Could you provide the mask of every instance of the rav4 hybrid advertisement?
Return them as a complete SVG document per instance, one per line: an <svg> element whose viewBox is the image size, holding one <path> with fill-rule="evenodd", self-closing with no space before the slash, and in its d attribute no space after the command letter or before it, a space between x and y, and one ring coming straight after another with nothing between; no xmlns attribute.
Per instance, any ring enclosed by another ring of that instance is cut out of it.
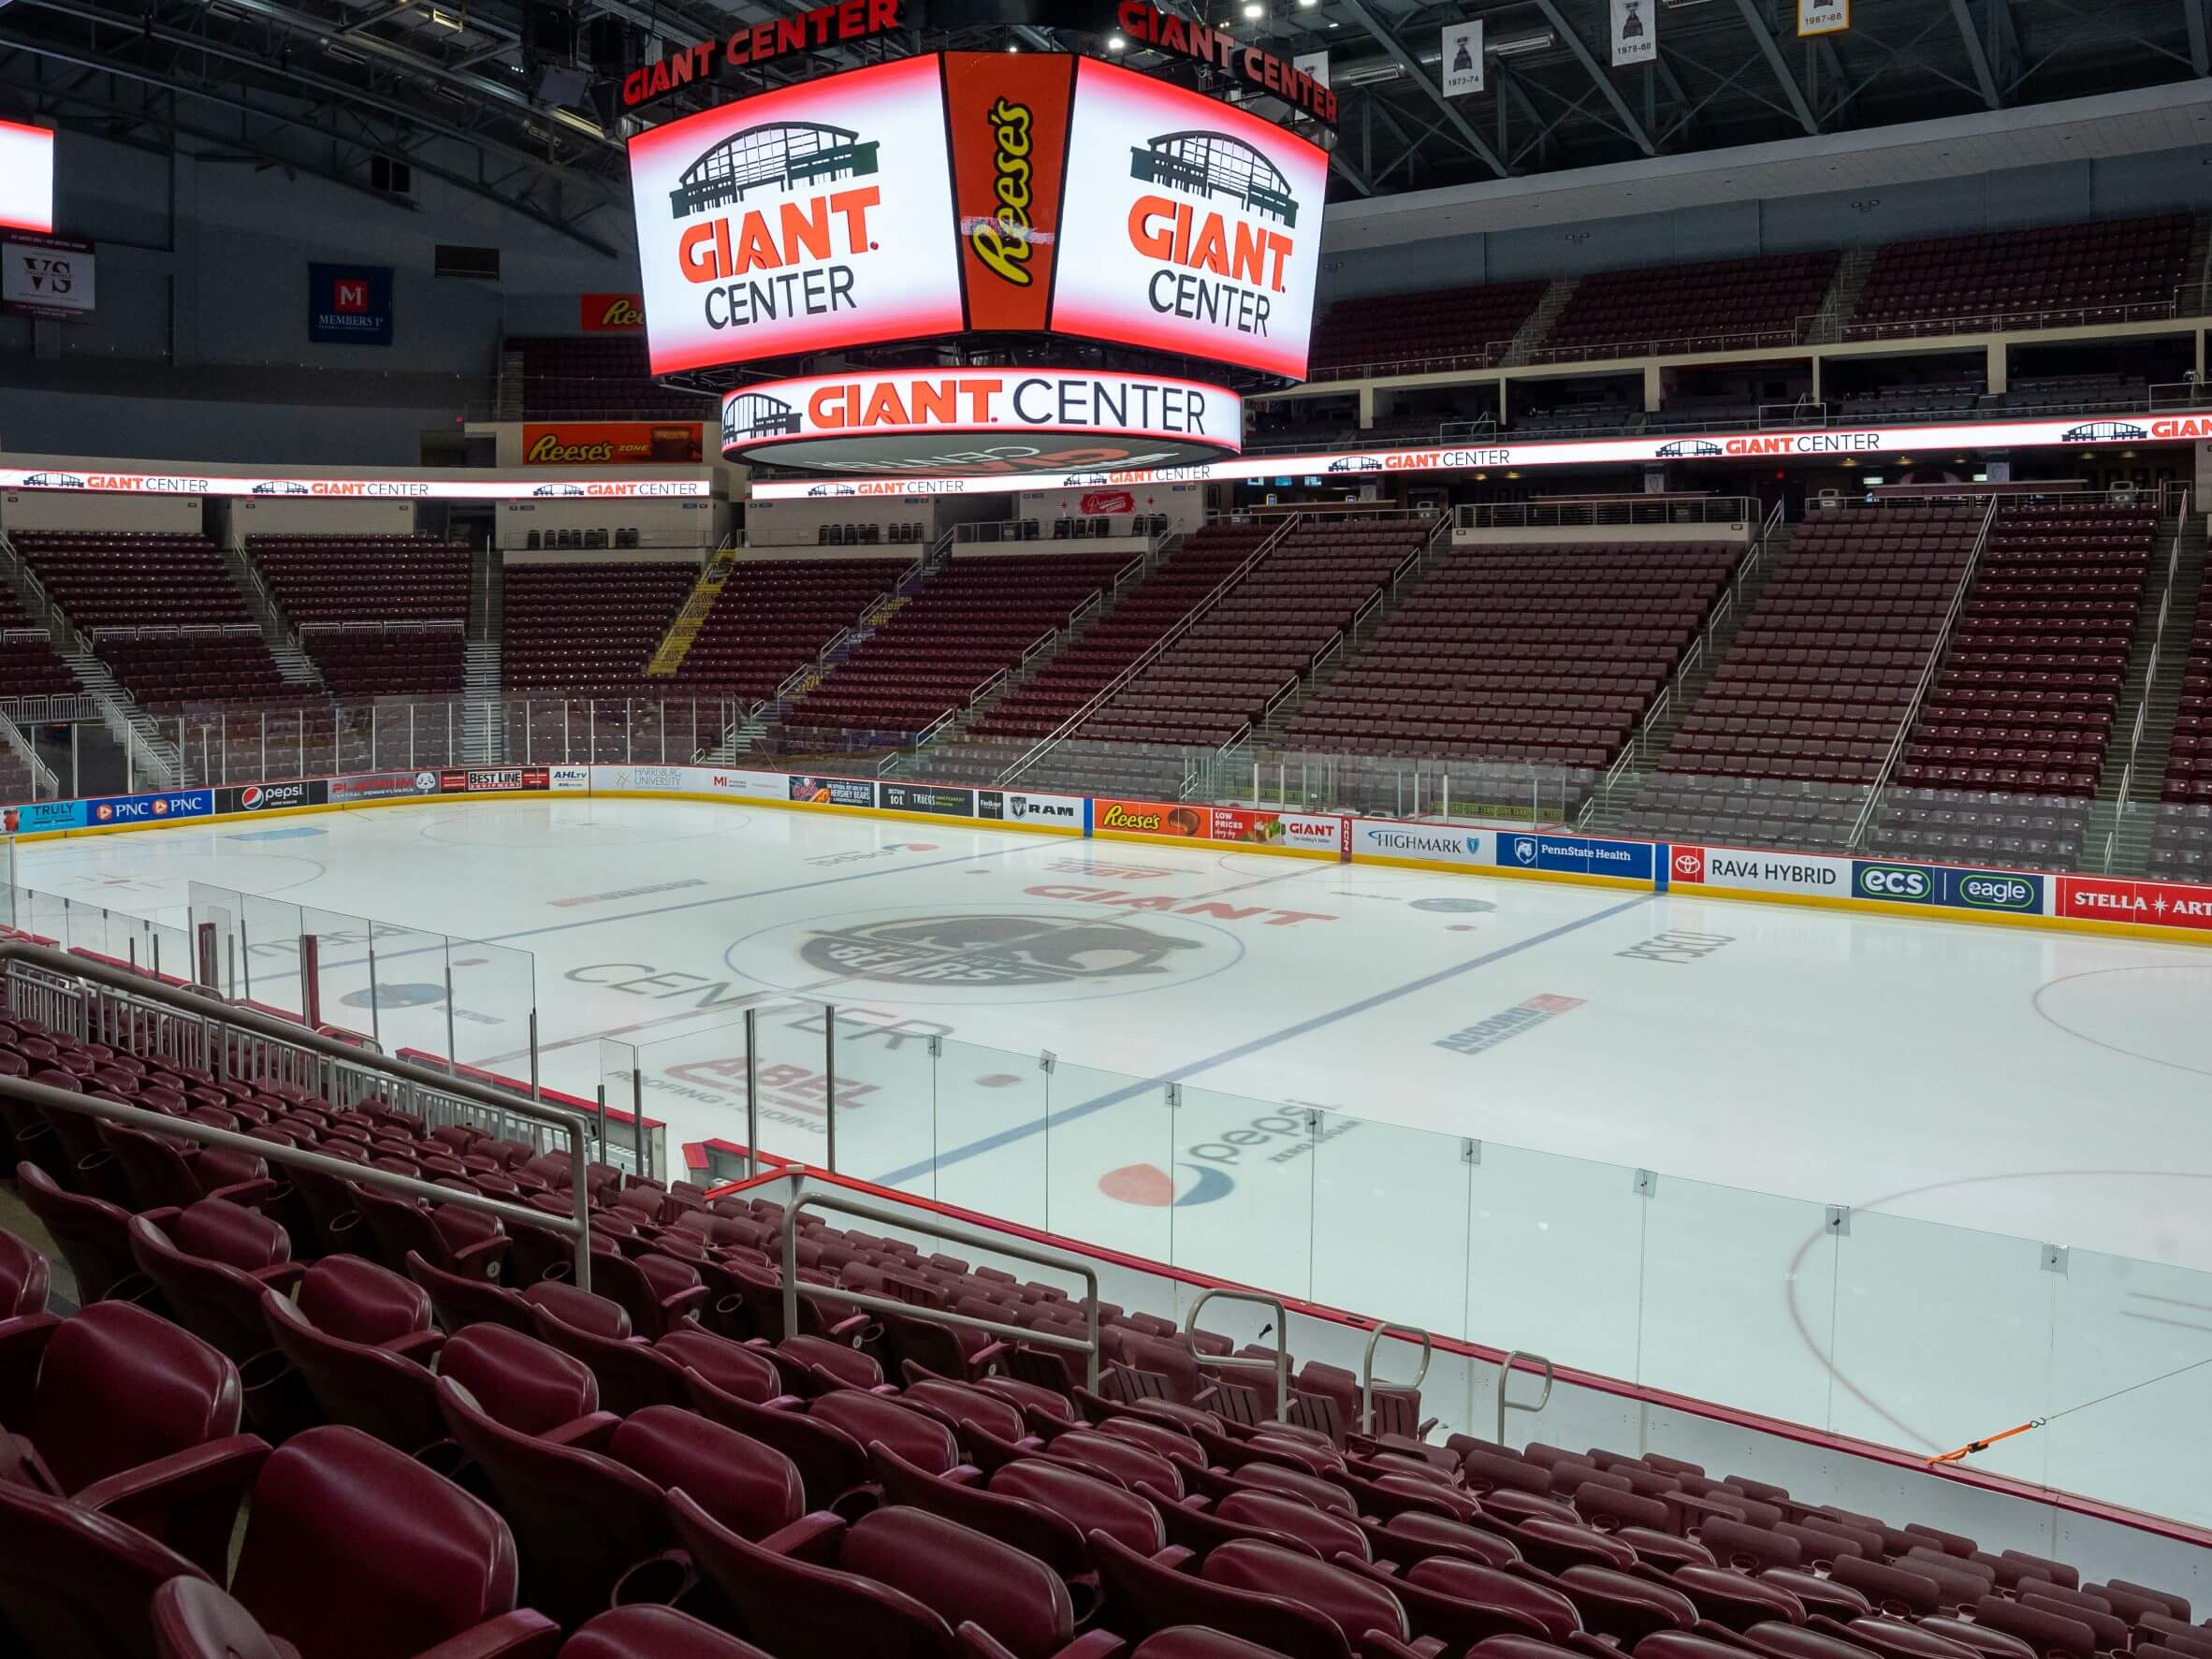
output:
<svg viewBox="0 0 2212 1659"><path fill-rule="evenodd" d="M650 367L656 374L969 329L1049 331L1237 364L1296 380L1305 375L1327 167L1323 150L1224 102L1098 61L1054 54L956 53L918 56L793 85L684 118L630 140Z"/></svg>

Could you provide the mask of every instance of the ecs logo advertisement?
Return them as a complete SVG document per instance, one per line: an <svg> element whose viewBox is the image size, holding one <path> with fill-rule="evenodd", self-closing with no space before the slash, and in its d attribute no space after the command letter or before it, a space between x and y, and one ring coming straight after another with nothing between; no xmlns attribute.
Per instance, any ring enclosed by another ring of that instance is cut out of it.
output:
<svg viewBox="0 0 2212 1659"><path fill-rule="evenodd" d="M1071 199L1084 204L1062 226L1052 326L1055 330L1150 349L1219 359L1298 380L1306 372L1327 167L1325 152L1302 138L1229 105L1099 61L1084 58L1079 66L1067 163Z"/></svg>
<svg viewBox="0 0 2212 1659"><path fill-rule="evenodd" d="M945 132L945 102L939 58L926 54L862 68L735 101L637 135L629 145L650 369L656 374L861 343L961 332L964 327Z"/></svg>

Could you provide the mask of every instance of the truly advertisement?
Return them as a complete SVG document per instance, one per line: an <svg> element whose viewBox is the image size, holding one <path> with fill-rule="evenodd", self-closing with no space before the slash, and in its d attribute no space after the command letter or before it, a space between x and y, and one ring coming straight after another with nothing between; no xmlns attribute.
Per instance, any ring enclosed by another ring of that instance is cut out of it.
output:
<svg viewBox="0 0 2212 1659"><path fill-rule="evenodd" d="M527 466L591 466L699 463L704 456L704 429L698 422L594 422L526 423L523 429L522 461Z"/></svg>
<svg viewBox="0 0 2212 1659"><path fill-rule="evenodd" d="M2121 923L2212 932L2212 889L2159 881L2064 876L2051 878L2055 890L2055 915L2076 920Z"/></svg>
<svg viewBox="0 0 2212 1659"><path fill-rule="evenodd" d="M1041 330L1047 327L1059 222L1073 59L1069 56L995 52L949 54L946 59L947 114L953 139L953 187L969 327L980 330Z"/></svg>
<svg viewBox="0 0 2212 1659"><path fill-rule="evenodd" d="M919 54L803 82L717 107L639 134L629 141L649 365L655 373L964 330L939 59Z"/></svg>
<svg viewBox="0 0 2212 1659"><path fill-rule="evenodd" d="M971 789L886 781L879 785L881 809L961 817L977 816L976 792Z"/></svg>
<svg viewBox="0 0 2212 1659"><path fill-rule="evenodd" d="M1353 859L1371 858L1412 860L1477 867L1493 866L1496 861L1492 855L1494 835L1453 825L1408 823L1387 820L1355 819L1349 821L1350 852Z"/></svg>
<svg viewBox="0 0 2212 1659"><path fill-rule="evenodd" d="M1326 153L1283 128L1215 99L1087 57L1080 62L1068 148L1069 213L1062 226L1052 318L1054 329L1154 350L1219 359L1298 380L1305 377L1327 172Z"/></svg>
<svg viewBox="0 0 2212 1659"><path fill-rule="evenodd" d="M83 828L87 823L87 803L77 800L31 803L0 808L0 834L37 834Z"/></svg>
<svg viewBox="0 0 2212 1659"><path fill-rule="evenodd" d="M1551 835L1543 832L1522 833L1506 832L1496 835L1496 863L1500 867L1605 877L1645 881L1655 880L1655 849L1652 843Z"/></svg>

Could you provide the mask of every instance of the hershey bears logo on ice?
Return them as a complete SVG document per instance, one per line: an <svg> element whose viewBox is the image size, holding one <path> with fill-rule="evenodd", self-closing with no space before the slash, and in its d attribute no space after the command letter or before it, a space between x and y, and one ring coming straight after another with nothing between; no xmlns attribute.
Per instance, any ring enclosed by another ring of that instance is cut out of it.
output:
<svg viewBox="0 0 2212 1659"><path fill-rule="evenodd" d="M1197 949L1196 941L1156 933L1122 922L1041 916L968 914L880 921L816 933L800 950L803 960L822 971L885 982L1009 987L1162 974L1176 953Z"/></svg>

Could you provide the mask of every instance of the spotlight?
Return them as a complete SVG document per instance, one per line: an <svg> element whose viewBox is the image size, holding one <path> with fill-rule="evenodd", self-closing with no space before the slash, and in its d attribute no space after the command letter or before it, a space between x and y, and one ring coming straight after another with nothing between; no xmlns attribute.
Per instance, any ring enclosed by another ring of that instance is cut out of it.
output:
<svg viewBox="0 0 2212 1659"><path fill-rule="evenodd" d="M1106 44L1108 51L1118 52L1126 49L1127 42L1122 35L1116 34L1110 36Z"/></svg>
<svg viewBox="0 0 2212 1659"><path fill-rule="evenodd" d="M1243 8L1243 15L1248 20L1259 21L1264 14L1264 6L1258 0L1247 0Z"/></svg>

